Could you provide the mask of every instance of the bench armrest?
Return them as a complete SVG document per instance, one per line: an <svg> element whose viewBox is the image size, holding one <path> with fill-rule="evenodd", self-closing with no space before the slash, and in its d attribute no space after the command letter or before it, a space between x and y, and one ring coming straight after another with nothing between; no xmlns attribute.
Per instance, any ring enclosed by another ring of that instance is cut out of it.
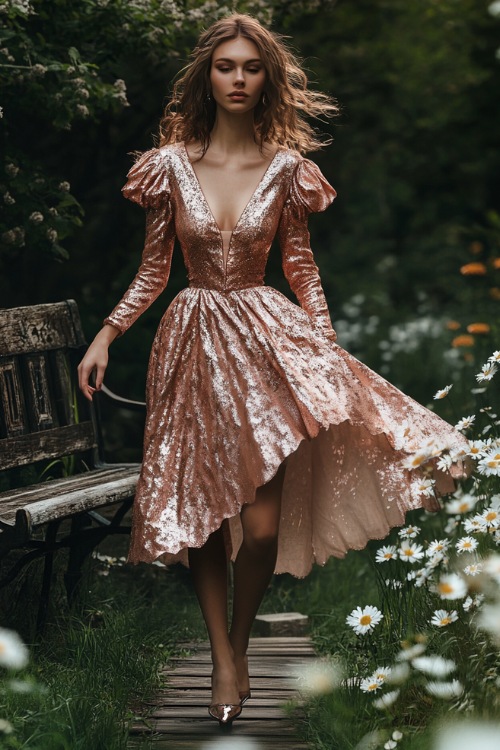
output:
<svg viewBox="0 0 500 750"><path fill-rule="evenodd" d="M103 384L100 392L109 399L117 406L130 411L139 412L145 412L146 406L145 402L131 400L118 395L113 392Z"/></svg>

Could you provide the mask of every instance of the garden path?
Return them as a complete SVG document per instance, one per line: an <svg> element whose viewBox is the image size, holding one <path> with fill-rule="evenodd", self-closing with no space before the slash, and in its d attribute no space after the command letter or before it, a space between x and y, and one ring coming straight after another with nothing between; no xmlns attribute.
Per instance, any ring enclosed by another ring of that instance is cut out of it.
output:
<svg viewBox="0 0 500 750"><path fill-rule="evenodd" d="M307 750L308 745L297 738L292 721L284 709L284 704L292 698L299 701L298 678L294 673L295 666L306 665L316 656L309 637L256 637L250 639L248 654L252 696L245 705L241 716L234 721L232 728L220 728L218 723L209 717L207 708L210 700L210 682L211 662L208 642L180 644L194 652L190 657L178 659L162 670L164 685L154 697L144 702L141 720L132 724L128 749L151 747L158 750L203 750L232 747L224 738L252 740L259 750ZM144 742L146 735L151 739L150 743Z"/></svg>

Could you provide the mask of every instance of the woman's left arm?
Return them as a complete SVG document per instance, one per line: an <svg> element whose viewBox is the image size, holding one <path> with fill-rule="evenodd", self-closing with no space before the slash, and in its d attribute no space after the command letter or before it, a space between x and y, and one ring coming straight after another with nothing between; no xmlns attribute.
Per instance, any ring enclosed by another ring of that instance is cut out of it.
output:
<svg viewBox="0 0 500 750"><path fill-rule="evenodd" d="M318 269L310 244L310 235L308 229L308 216L311 211L323 211L335 198L336 192L325 179L316 164L303 158L298 164L293 176L289 195L284 206L278 229L278 236L282 257L282 265L285 276L300 305L308 314L317 330L331 341L335 342L337 337L332 325L328 308Z"/></svg>

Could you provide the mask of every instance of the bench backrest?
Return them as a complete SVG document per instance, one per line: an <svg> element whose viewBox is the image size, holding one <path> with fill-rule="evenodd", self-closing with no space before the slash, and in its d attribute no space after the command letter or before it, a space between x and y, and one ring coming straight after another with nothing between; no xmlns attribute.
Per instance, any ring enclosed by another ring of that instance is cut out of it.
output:
<svg viewBox="0 0 500 750"><path fill-rule="evenodd" d="M62 302L0 310L0 471L46 459L51 459L95 449L98 444L95 416L92 409L79 394L76 382L76 365L86 347L77 306L73 299Z"/></svg>

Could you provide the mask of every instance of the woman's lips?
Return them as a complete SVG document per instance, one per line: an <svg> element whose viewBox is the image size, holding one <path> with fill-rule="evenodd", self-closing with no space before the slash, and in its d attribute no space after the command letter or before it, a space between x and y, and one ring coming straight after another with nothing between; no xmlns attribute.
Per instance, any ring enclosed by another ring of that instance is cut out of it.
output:
<svg viewBox="0 0 500 750"><path fill-rule="evenodd" d="M229 98L237 100L242 100L247 98L249 96L245 93L241 92L234 92L230 94L229 93Z"/></svg>

